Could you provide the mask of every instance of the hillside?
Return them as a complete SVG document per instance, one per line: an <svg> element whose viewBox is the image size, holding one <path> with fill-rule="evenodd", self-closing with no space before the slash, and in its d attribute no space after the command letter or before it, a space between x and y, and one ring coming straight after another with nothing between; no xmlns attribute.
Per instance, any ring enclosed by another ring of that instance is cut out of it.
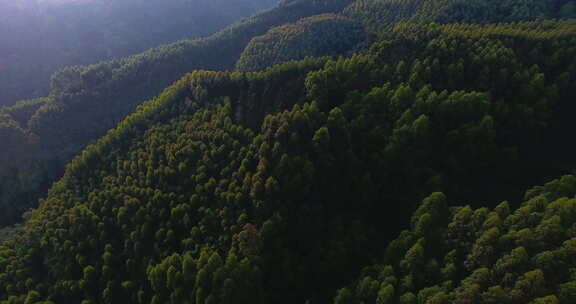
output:
<svg viewBox="0 0 576 304"><path fill-rule="evenodd" d="M576 1L572 0L450 0L436 0L432 1L420 0L357 0L346 9L345 14L354 18L361 19L367 27L373 30L380 30L399 22L422 23L436 22L441 24L454 23L467 23L480 24L504 22L516 22L530 20L556 18L576 18Z"/></svg>
<svg viewBox="0 0 576 304"><path fill-rule="evenodd" d="M47 188L64 173L65 164L90 143L98 139L136 109L138 105L160 93L163 89L187 73L195 69L230 70L236 66L240 70L262 69L285 60L297 60L307 56L326 56L349 55L354 52L363 52L395 23L408 21L417 23L465 21L483 23L505 20L525 20L572 16L570 12L574 9L574 1L554 0L532 2L523 0L466 2L437 0L431 1L409 0L402 1L382 0L344 0L332 1L284 0L276 7L235 24L208 38L197 40L186 40L152 49L138 55L88 66L68 67L52 75L50 96L2 109L1 128L10 138L0 140L19 142L15 155L8 151L0 151L0 165L0 227L18 221L23 211L36 204L37 198L45 195ZM487 6L500 13L488 14L474 13L478 5ZM446 14L455 17L450 20L443 18ZM515 19L506 19L510 13ZM349 30L359 35L350 35Z"/></svg>
<svg viewBox="0 0 576 304"><path fill-rule="evenodd" d="M236 65L237 71L257 71L273 65L293 60L301 60L307 57L336 56L348 55L360 49L359 47L366 39L366 34L360 24L354 20L333 14L323 14L299 20L298 22L285 25L271 29L264 35L253 38L243 51Z"/></svg>
<svg viewBox="0 0 576 304"><path fill-rule="evenodd" d="M0 106L11 105L20 100L48 96L50 75L64 66L93 64L100 61L123 57L139 53L153 47L183 39L205 37L230 24L257 11L270 7L278 1L272 0L251 0L247 1L199 0L184 1L178 0L156 1L134 0L113 1L107 0L89 0L85 1L63 0L36 1L30 0L0 0L0 39L2 43L0 50Z"/></svg>
<svg viewBox="0 0 576 304"><path fill-rule="evenodd" d="M257 73L194 71L145 104L75 158L24 227L0 246L0 299L6 303L274 303L369 303L496 303L509 292L511 303L556 303L573 299L572 259L574 176L568 176L527 193L526 202L518 207L523 191L574 169L574 146L567 142L574 110L576 57L576 20L483 25L461 24L401 24L381 33L367 52L340 59L307 59L278 65ZM417 203L438 190L454 201L495 208L452 208L440 193L432 195L416 210ZM492 246L495 226L502 232L502 246ZM560 266L563 272L556 279L545 281ZM411 230L387 245L412 223ZM550 265L551 258L566 264ZM500 266L484 270L493 261ZM512 206L496 204L509 199ZM5 127L16 132L18 124Z"/></svg>
<svg viewBox="0 0 576 304"><path fill-rule="evenodd" d="M152 49L138 55L88 66L67 67L52 75L50 96L1 109L6 115L2 115L0 125L12 137L0 140L22 142L14 155L0 150L0 166L0 227L18 221L23 211L36 205L37 198L45 195L47 188L63 174L65 164L89 144L98 139L136 109L138 105L160 93L163 89L194 69L231 70L236 66L239 70L263 69L286 60L298 60L308 56L335 56L363 52L395 23L408 21L417 23L465 21L483 23L504 20L509 13L516 17L514 21L570 16L574 1L539 1L535 4L523 0L466 2L438 0L430 1L408 0L403 1L381 0L344 0L332 1L284 0L277 6L231 26L205 39L186 40ZM499 14L475 14L474 11L479 4L495 9ZM447 14L459 16L450 12L455 11L466 13L450 20L440 17Z"/></svg>
<svg viewBox="0 0 576 304"><path fill-rule="evenodd" d="M253 37L264 34L269 28L291 22L314 15L339 11L348 4L350 0L326 1L291 0L282 2L273 8L245 19L207 38L195 40L186 40L152 49L138 55L84 67L68 67L52 75L50 95L46 99L35 100L0 110L7 114L0 117L0 139L4 140L2 134L18 134L18 141L24 143L15 155L0 149L0 226L14 223L25 210L36 205L37 198L45 194L48 187L63 173L65 164L90 143L96 140L118 124L125 116L133 112L138 105L160 93L163 89L190 71L197 69L223 70L232 68L246 45Z"/></svg>

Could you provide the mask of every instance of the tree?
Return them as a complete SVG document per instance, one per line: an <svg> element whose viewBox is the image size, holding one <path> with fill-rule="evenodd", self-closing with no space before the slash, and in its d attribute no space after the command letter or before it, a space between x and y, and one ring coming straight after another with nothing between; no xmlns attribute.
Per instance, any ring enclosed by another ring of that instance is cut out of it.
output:
<svg viewBox="0 0 576 304"><path fill-rule="evenodd" d="M575 301L576 301L576 281L571 281L560 285L559 295L559 299L561 303L571 303Z"/></svg>
<svg viewBox="0 0 576 304"><path fill-rule="evenodd" d="M530 304L559 304L561 303L555 295L548 295L550 296L541 297L533 300Z"/></svg>
<svg viewBox="0 0 576 304"><path fill-rule="evenodd" d="M510 303L511 299L508 292L505 289L498 285L494 286L492 286L482 293L481 297L483 302L487 304L497 304L501 303L503 304Z"/></svg>
<svg viewBox="0 0 576 304"><path fill-rule="evenodd" d="M29 291L24 302L24 304L34 304L40 301L41 301L41 295L35 290Z"/></svg>
<svg viewBox="0 0 576 304"><path fill-rule="evenodd" d="M351 292L348 288L342 288L338 290L334 300L334 304L350 304L354 303L353 298L353 296Z"/></svg>
<svg viewBox="0 0 576 304"><path fill-rule="evenodd" d="M387 284L381 286L379 291L378 292L376 302L378 304L389 304L393 303L393 301L395 293L395 288L391 284Z"/></svg>

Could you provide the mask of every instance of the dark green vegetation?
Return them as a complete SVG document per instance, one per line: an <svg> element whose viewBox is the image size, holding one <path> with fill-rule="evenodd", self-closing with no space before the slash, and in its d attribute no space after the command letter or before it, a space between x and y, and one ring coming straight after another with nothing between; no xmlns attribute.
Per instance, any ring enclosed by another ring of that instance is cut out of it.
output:
<svg viewBox="0 0 576 304"><path fill-rule="evenodd" d="M0 142L14 143L11 148L0 149L0 227L18 221L23 211L35 206L38 198L45 194L49 186L63 174L65 165L87 145L94 142L135 110L138 105L160 93L163 89L189 72L196 69L229 70L237 66L241 69L252 70L285 60L301 59L306 56L346 55L356 51L364 51L394 24L401 21L409 21L417 23L459 21L484 23L503 20L509 15L517 16L513 21L567 16L575 1L533 1L519 0L497 1L480 0L463 2L438 0L433 1L351 0L284 0L276 7L235 24L208 38L196 40L187 40L153 49L135 56L82 67L67 67L52 75L51 90L48 97L25 102L14 107L0 109ZM453 11L476 17L451 20L440 18ZM474 13L478 5L490 7L501 13L488 14ZM390 54L399 58L406 54ZM6 6L14 2L3 2ZM364 24L363 30L357 24ZM382 16L390 12L390 17Z"/></svg>
<svg viewBox="0 0 576 304"><path fill-rule="evenodd" d="M324 14L303 19L295 23L273 28L264 35L256 37L247 45L236 65L238 71L254 71L261 70L269 66L292 60L300 60L306 57L332 56L349 54L365 40L365 34L361 25L353 20L333 14Z"/></svg>
<svg viewBox="0 0 576 304"><path fill-rule="evenodd" d="M36 205L37 198L44 194L49 185L62 175L65 164L90 143L95 141L116 125L128 114L135 110L136 106L160 93L167 86L194 69L209 69L220 70L233 68L244 48L253 37L264 34L269 28L310 16L339 11L350 1L317 1L300 0L282 2L279 6L244 20L210 37L198 40L187 40L153 49L135 56L84 67L70 67L53 74L50 94L48 98L0 109L0 142L16 142L12 149L0 149L0 227L15 222L23 211ZM5 140L1 134L8 134Z"/></svg>
<svg viewBox="0 0 576 304"><path fill-rule="evenodd" d="M437 192L425 199L411 219L411 229L402 232L399 238L390 243L382 263L365 268L356 283L350 287L338 290L334 303L399 303L406 304L491 303L495 304L516 303L549 304L576 303L576 270L575 266L576 240L576 175L567 175L542 187L537 187L527 192L525 201L519 208L512 210L506 201L493 208L448 207L446 196Z"/></svg>
<svg viewBox="0 0 576 304"><path fill-rule="evenodd" d="M576 20L544 20L567 14L571 1L321 1L293 0L245 20L206 39L180 42L124 59L83 67L66 68L53 76L51 95L0 110L0 139L8 145L0 151L0 206L4 223L10 223L51 186L37 209L25 215L27 222L0 233L0 303L339 303L418 304L477 303L572 303L576 301L576 176L568 174L576 167L576 145L570 140L576 96ZM386 19L385 8L398 7L398 19ZM477 7L490 7L492 14L473 13ZM522 20L534 21L491 24L470 24ZM172 82L159 96L142 104ZM234 67L255 72L228 71Z"/></svg>
<svg viewBox="0 0 576 304"><path fill-rule="evenodd" d="M162 1L128 0L119 1L105 0L48 0L44 1L28 0L0 0L0 42L0 105L12 105L18 100L42 96L48 94L50 75L56 70L68 65L89 64L139 53L149 48L179 40L206 36L254 12L271 6L278 1L271 0L228 1L224 0L170 0Z"/></svg>
<svg viewBox="0 0 576 304"><path fill-rule="evenodd" d="M265 71L249 73L197 71L186 75L153 100L146 103L73 160L24 227L0 246L0 298L6 303L304 303L499 303L571 303L574 299L574 257L576 177L570 175L527 192L524 205L516 206L523 190L573 169L573 145L564 142L571 130L576 80L576 21L539 21L496 25L400 25L383 32L367 52L342 59L310 59L273 66ZM439 190L456 203L489 204L490 208L453 207ZM39 104L33 102L12 111L22 115ZM26 133L15 125L6 129ZM510 198L512 205L497 203Z"/></svg>
<svg viewBox="0 0 576 304"><path fill-rule="evenodd" d="M363 20L368 27L374 29L384 28L398 22L425 23L433 22L444 23L483 23L516 22L526 20L554 18L572 18L576 17L575 5L576 1L572 0L436 0L432 1L424 0L357 0L345 10L345 14Z"/></svg>
<svg viewBox="0 0 576 304"><path fill-rule="evenodd" d="M153 49L135 56L83 67L68 67L52 75L50 96L25 103L13 107L0 109L0 142L15 143L11 148L0 150L0 227L18 221L23 211L35 206L38 198L45 194L49 186L63 174L65 165L87 145L94 142L135 110L138 105L160 93L163 89L189 72L196 69L229 70L236 66L245 70L260 69L283 60L301 59L306 56L345 55L355 51L364 51L394 24L400 21L411 21L416 23L462 21L485 23L504 19L510 14L517 16L514 20L557 17L566 15L574 1L527 1L523 0L462 2L437 0L433 1L351 0L284 0L277 6L231 26L208 38L196 40L187 40ZM472 19L447 20L440 17L454 10L476 17ZM499 14L474 14L475 7L481 4L495 9ZM399 18L384 18L385 12L392 12ZM390 8L398 6L398 11ZM363 23L364 29L358 27Z"/></svg>

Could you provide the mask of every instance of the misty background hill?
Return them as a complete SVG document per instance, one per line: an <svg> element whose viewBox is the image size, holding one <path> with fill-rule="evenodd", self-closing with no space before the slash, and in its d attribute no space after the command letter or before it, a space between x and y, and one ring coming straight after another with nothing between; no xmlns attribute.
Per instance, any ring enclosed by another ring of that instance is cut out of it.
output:
<svg viewBox="0 0 576 304"><path fill-rule="evenodd" d="M149 48L183 39L197 38L207 36L228 25L259 10L270 7L278 1L272 0L225 1L219 0L173 0L161 1L139 0L116 1L104 0L51 0L47 1L27 0L8 1L2 0L0 4L0 81L0 105L11 105L20 100L48 95L50 75L57 70L66 66L91 64L104 60L123 57L144 51Z"/></svg>

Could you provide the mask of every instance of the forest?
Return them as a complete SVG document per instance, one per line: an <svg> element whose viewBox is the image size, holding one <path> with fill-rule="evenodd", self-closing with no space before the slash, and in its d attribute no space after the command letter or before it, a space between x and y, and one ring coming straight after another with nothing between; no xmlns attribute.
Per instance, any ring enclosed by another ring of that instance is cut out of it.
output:
<svg viewBox="0 0 576 304"><path fill-rule="evenodd" d="M38 198L45 194L50 185L61 176L67 163L87 145L97 140L145 101L158 95L166 87L194 69L224 70L233 68L236 60L252 37L264 34L269 27L298 20L316 14L330 13L345 6L345 0L338 4L332 0L329 5L323 2L303 0L287 2L243 20L209 37L197 40L185 40L151 49L133 56L86 66L67 67L52 75L50 96L22 102L10 107L0 108L0 133L0 137L14 149L0 149L0 227L17 222L22 212L37 205Z"/></svg>
<svg viewBox="0 0 576 304"><path fill-rule="evenodd" d="M50 95L0 109L0 139L7 145L0 152L0 222L5 228L0 233L0 304L113 303L228 303L441 304L456 303L553 304L576 303L576 145L570 139L576 96L576 2L560 0L453 1L445 0L286 0L205 38L165 45L131 57L63 69L53 74Z"/></svg>

